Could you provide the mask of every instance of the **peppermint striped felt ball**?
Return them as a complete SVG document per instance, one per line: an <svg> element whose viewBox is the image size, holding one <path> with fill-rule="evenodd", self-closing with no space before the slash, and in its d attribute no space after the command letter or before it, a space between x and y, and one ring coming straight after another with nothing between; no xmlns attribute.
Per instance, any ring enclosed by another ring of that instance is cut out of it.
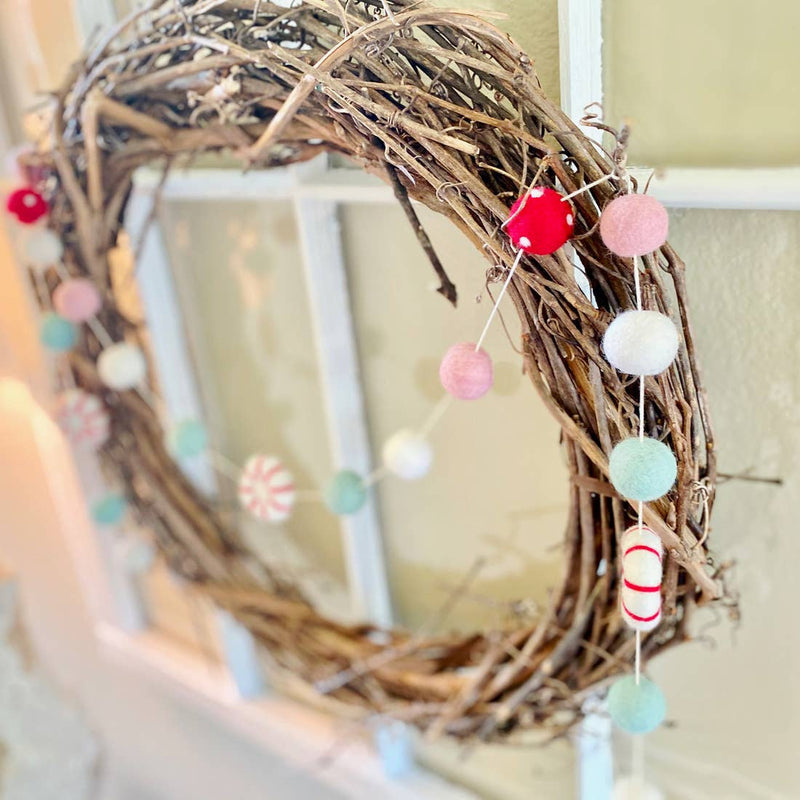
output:
<svg viewBox="0 0 800 800"><path fill-rule="evenodd" d="M238 486L238 497L241 504L251 515L260 520L277 523L286 520L291 513L295 500L296 493L292 475L276 457L256 453L248 459L241 474Z"/></svg>
<svg viewBox="0 0 800 800"><path fill-rule="evenodd" d="M98 448L108 440L110 424L109 415L99 398L78 388L65 391L59 396L55 415L57 423L73 446L85 446L91 448Z"/></svg>
<svg viewBox="0 0 800 800"><path fill-rule="evenodd" d="M659 537L650 528L633 526L624 533L621 542L621 567L620 608L623 619L630 628L644 632L652 630L659 624L661 616L661 591L663 546Z"/></svg>

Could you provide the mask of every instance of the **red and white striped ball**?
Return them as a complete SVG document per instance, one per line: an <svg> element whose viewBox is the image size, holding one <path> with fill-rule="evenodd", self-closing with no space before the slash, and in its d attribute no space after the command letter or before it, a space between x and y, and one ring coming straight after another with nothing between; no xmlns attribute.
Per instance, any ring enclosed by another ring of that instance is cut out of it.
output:
<svg viewBox="0 0 800 800"><path fill-rule="evenodd" d="M55 415L57 423L69 441L75 446L96 449L103 445L109 437L110 427L109 415L100 399L96 396L77 388L68 390L59 395Z"/></svg>
<svg viewBox="0 0 800 800"><path fill-rule="evenodd" d="M276 457L256 453L248 459L241 474L238 486L238 497L241 504L251 515L260 520L271 522L281 522L288 518L294 505L296 493L292 475Z"/></svg>
<svg viewBox="0 0 800 800"><path fill-rule="evenodd" d="M621 562L622 584L620 590L620 608L623 619L630 628L643 632L652 630L659 624L661 617L661 593L663 546L659 537L650 528L633 526L624 533L621 542Z"/></svg>

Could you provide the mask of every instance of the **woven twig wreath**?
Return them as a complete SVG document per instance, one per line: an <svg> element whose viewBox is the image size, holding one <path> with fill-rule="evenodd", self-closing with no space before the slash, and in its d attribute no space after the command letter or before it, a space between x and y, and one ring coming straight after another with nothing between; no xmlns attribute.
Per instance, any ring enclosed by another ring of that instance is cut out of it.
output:
<svg viewBox="0 0 800 800"><path fill-rule="evenodd" d="M104 36L76 67L57 97L52 147L39 174L51 203L51 224L64 241L68 271L91 276L105 291L99 320L114 340L143 340L145 332L118 309L109 270L109 251L116 246L135 169L151 162L167 165L207 152L232 151L253 168L268 168L305 160L323 152L338 152L393 185L409 212L408 196L449 218L485 256L495 276L510 268L515 252L500 229L508 210L548 155L540 182L571 192L615 170L614 160L587 139L541 91L530 58L493 25L469 13L437 11L406 0L308 0L290 9L260 0L168 0L149 4ZM635 516L607 481L607 458L613 444L638 429L636 386L610 367L600 352L601 337L613 315L634 305L631 262L609 254L596 232L599 213L618 186L607 181L574 198L577 215L574 243L597 307L579 290L567 252L523 259L508 291L521 319L524 368L541 398L561 426L571 480L571 509L565 535L565 576L537 621L525 628L428 639L397 631L378 638L370 625L347 627L327 619L305 602L297 588L251 556L206 500L186 481L164 447L159 420L135 392L111 392L98 380L95 364L102 345L87 328L71 363L78 383L104 398L112 413L112 437L101 453L125 482L131 503L156 536L170 564L248 627L270 655L276 684L335 708L393 715L430 731L495 739L513 730L546 724L562 731L581 715L582 702L630 664L635 641L618 614L617 540ZM644 642L645 659L686 638L690 613L697 604L720 598L724 591L708 553L708 517L715 493L714 444L688 316L683 263L667 244L643 260L644 306L669 314L682 332L683 345L674 366L646 383L646 434L667 442L680 463L677 484L666 497L645 507L645 521L665 544L664 621ZM437 263L446 297L455 291Z"/></svg>

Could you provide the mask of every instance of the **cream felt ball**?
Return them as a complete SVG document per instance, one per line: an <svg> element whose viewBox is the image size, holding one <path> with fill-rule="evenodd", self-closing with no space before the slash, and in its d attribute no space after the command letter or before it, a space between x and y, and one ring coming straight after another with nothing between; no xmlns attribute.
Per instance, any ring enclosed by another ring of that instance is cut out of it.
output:
<svg viewBox="0 0 800 800"><path fill-rule="evenodd" d="M486 394L493 384L493 366L490 356L481 348L476 351L474 343L465 342L454 345L448 349L441 362L439 372L441 382L445 390L455 398L468 400L477 399Z"/></svg>
<svg viewBox="0 0 800 800"><path fill-rule="evenodd" d="M29 265L38 269L45 269L59 262L63 255L63 243L56 233L46 228L36 228L26 237L23 247L25 259Z"/></svg>
<svg viewBox="0 0 800 800"><path fill-rule="evenodd" d="M506 225L506 230L513 244L527 253L537 255L545 255L553 253L565 244L574 233L574 210L561 194L547 187L536 186L515 202L510 211L509 220Z"/></svg>
<svg viewBox="0 0 800 800"><path fill-rule="evenodd" d="M620 543L622 584L619 593L620 610L623 620L633 630L646 631L653 630L661 621L661 594L663 546L657 534L647 527L639 525L630 527L623 535Z"/></svg>
<svg viewBox="0 0 800 800"><path fill-rule="evenodd" d="M649 310L630 310L622 313L613 320L607 329L603 338L603 351L609 363L621 372L634 375L656 375L666 370L676 357L679 346L679 335L676 327L670 318L660 312Z"/></svg>
<svg viewBox="0 0 800 800"><path fill-rule="evenodd" d="M429 442L414 431L409 429L402 429L390 437L385 443L382 450L383 463L389 471L404 480L415 480L424 476L429 472L433 459L433 451Z"/></svg>
<svg viewBox="0 0 800 800"><path fill-rule="evenodd" d="M668 233L668 213L660 202L651 196L639 194L627 194L614 199L603 209L600 220L600 234L604 243L609 250L617 255L625 257L641 256L652 252L665 243Z"/></svg>
<svg viewBox="0 0 800 800"><path fill-rule="evenodd" d="M609 691L607 701L610 716L618 727L632 734L648 733L658 727L663 721L666 715L666 704L663 694L657 685L641 675L638 685L634 675L627 675L616 681Z"/></svg>
<svg viewBox="0 0 800 800"><path fill-rule="evenodd" d="M669 491L673 485L677 476L677 464L674 454L665 444L655 439L646 437L642 439L632 437L619 442L612 450L609 460L609 474L612 485L622 497L646 502L658 499Z"/></svg>
<svg viewBox="0 0 800 800"><path fill-rule="evenodd" d="M121 342L109 346L103 350L98 359L97 364L98 373L102 381L108 388L118 391L124 391L135 387L144 380L147 368L145 356L139 347L125 342Z"/></svg>
<svg viewBox="0 0 800 800"><path fill-rule="evenodd" d="M64 281L56 288L53 294L53 301L54 307L59 314L72 322L78 323L84 322L94 316L99 310L101 306L101 296L96 286L89 280L85 278L72 278Z"/></svg>

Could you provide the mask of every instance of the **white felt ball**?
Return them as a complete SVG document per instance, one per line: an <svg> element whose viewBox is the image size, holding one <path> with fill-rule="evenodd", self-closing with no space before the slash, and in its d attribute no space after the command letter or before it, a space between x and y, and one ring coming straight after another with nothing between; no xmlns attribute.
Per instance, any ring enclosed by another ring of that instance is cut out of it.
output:
<svg viewBox="0 0 800 800"><path fill-rule="evenodd" d="M382 450L383 461L387 469L397 476L404 480L415 480L424 476L429 472L433 459L433 451L429 442L411 429L402 429L390 437L385 443Z"/></svg>
<svg viewBox="0 0 800 800"><path fill-rule="evenodd" d="M97 362L98 374L105 385L114 390L121 391L130 389L142 382L145 377L147 368L145 356L138 346L122 342L107 347L100 355Z"/></svg>
<svg viewBox="0 0 800 800"><path fill-rule="evenodd" d="M61 239L51 230L44 228L39 228L30 232L24 243L24 253L27 263L31 266L38 269L45 269L59 262L63 255L63 245Z"/></svg>
<svg viewBox="0 0 800 800"><path fill-rule="evenodd" d="M678 331L670 318L656 311L646 310L632 310L624 312L615 318L609 326L603 338L603 350L608 361L618 370L624 373L635 375L656 375L667 369L677 355L679 344Z"/></svg>

